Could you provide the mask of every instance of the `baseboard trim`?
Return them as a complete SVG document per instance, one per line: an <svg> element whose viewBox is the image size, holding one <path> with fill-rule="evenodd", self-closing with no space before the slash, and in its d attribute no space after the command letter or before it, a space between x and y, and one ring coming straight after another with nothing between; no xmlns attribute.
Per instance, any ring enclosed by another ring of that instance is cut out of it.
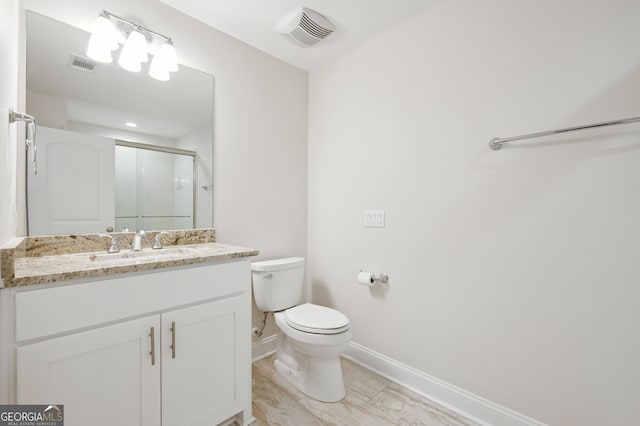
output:
<svg viewBox="0 0 640 426"><path fill-rule="evenodd" d="M254 362L266 357L276 352L277 344L277 334L273 334L273 335L263 338L257 342L253 342L252 347L252 361Z"/></svg>
<svg viewBox="0 0 640 426"><path fill-rule="evenodd" d="M374 351L352 341L345 353L344 357L373 371L380 375L429 399L471 420L487 426L545 426L545 424L469 392Z"/></svg>

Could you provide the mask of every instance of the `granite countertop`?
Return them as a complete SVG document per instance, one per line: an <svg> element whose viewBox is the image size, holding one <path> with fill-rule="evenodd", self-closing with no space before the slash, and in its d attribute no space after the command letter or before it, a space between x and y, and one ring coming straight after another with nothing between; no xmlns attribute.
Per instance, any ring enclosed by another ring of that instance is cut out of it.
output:
<svg viewBox="0 0 640 426"><path fill-rule="evenodd" d="M132 239L133 233L120 233L112 234L118 241L121 247L120 253L107 254L108 240L96 234L44 237L28 237L15 241L11 246L0 249L0 259L2 263L2 277L5 287L26 286L47 283L63 282L69 280L113 276L125 273L154 270L178 266L199 264L255 256L259 254L258 250L249 248L239 247L215 242L215 232L211 229L204 230L170 231L162 237L164 248L156 250L150 248L148 242L142 251L133 251L125 244Z"/></svg>

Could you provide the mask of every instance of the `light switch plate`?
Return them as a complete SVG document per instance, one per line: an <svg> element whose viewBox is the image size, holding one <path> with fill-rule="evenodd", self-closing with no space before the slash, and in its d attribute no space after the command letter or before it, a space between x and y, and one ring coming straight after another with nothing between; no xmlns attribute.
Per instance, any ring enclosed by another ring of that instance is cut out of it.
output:
<svg viewBox="0 0 640 426"><path fill-rule="evenodd" d="M364 226L368 227L385 228L385 210L365 210L365 222Z"/></svg>

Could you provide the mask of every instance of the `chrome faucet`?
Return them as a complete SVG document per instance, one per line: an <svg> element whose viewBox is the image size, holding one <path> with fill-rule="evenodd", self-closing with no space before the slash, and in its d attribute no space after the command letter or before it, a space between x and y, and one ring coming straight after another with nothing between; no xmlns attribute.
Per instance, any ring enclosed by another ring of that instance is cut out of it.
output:
<svg viewBox="0 0 640 426"><path fill-rule="evenodd" d="M134 238L132 245L132 251L141 251L143 247L142 240L142 239L146 234L144 230L138 230L135 235Z"/></svg>
<svg viewBox="0 0 640 426"><path fill-rule="evenodd" d="M111 238L110 239L110 244L108 249L108 253L119 253L119 249L117 244L117 240L111 235L107 234L101 234L98 236L103 237Z"/></svg>

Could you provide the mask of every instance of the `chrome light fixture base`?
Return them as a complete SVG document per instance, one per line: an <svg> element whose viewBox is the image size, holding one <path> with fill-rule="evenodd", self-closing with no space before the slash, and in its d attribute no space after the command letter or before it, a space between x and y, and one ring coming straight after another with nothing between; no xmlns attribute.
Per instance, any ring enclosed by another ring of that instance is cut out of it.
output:
<svg viewBox="0 0 640 426"><path fill-rule="evenodd" d="M116 26L117 30L123 37L125 41L133 31L136 30L142 34L145 38L147 44L150 45L153 43L153 36L151 32L144 27L133 23L128 21L119 21Z"/></svg>

